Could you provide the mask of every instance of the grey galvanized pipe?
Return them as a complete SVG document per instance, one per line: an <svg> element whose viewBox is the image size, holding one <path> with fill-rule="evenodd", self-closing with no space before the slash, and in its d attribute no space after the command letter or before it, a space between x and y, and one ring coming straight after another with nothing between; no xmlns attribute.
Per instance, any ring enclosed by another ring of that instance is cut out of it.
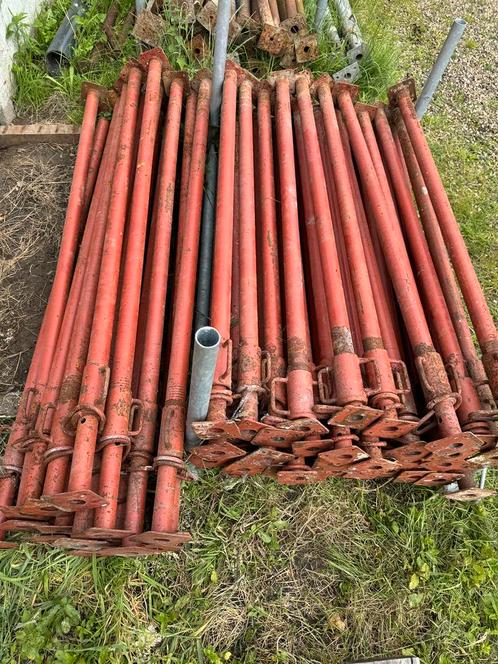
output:
<svg viewBox="0 0 498 664"><path fill-rule="evenodd" d="M314 21L314 28L317 33L323 30L334 44L335 46L340 47L341 41L336 26L334 25L328 4L328 0L318 0Z"/></svg>
<svg viewBox="0 0 498 664"><path fill-rule="evenodd" d="M74 0L68 9L53 39L46 52L46 65L48 73L52 76L56 76L60 75L62 67L67 65L71 57L74 48L76 31L76 19L84 14L86 7L82 0Z"/></svg>
<svg viewBox="0 0 498 664"><path fill-rule="evenodd" d="M318 0L317 3L315 16L314 21L314 29L318 32L326 15L328 11L328 0Z"/></svg>
<svg viewBox="0 0 498 664"><path fill-rule="evenodd" d="M349 62L360 61L366 53L367 47L363 40L359 26L350 4L348 0L335 0L335 3L342 29L343 35L349 45L349 49L347 55Z"/></svg>
<svg viewBox="0 0 498 664"><path fill-rule="evenodd" d="M433 66L421 93L416 102L416 110L419 120L424 116L443 75L467 25L466 21L461 18L457 18L453 23L447 37Z"/></svg>
<svg viewBox="0 0 498 664"><path fill-rule="evenodd" d="M218 163L218 158L215 146L211 143L207 159L204 191L198 267L196 302L194 322L194 329L198 329L209 324L210 316L211 274L211 266L214 236L214 225Z"/></svg>
<svg viewBox="0 0 498 664"><path fill-rule="evenodd" d="M209 322L212 263L214 232L214 211L216 192L218 160L217 153L218 132L220 121L220 113L227 52L229 25L231 14L231 0L219 0L217 14L213 63L212 90L210 102L210 116L209 147L205 178L205 187L203 199L203 209L198 266L198 278L196 298L196 314L194 322L194 329Z"/></svg>
<svg viewBox="0 0 498 664"><path fill-rule="evenodd" d="M228 41L229 25L231 14L231 0L219 0L218 4L216 25L213 63L212 90L210 102L210 127L219 127L220 121L220 112L227 51Z"/></svg>
<svg viewBox="0 0 498 664"><path fill-rule="evenodd" d="M204 421L207 415L216 364L221 341L221 336L215 328L206 326L197 330L194 337L194 342L188 406L186 421L186 450L200 443L192 427L192 422Z"/></svg>

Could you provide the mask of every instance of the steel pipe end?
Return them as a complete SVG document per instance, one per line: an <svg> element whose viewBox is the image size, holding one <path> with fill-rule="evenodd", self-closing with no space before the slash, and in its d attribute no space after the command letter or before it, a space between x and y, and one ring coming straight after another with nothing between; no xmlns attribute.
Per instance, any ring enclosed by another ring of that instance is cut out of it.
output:
<svg viewBox="0 0 498 664"><path fill-rule="evenodd" d="M411 77L410 77L396 84L388 89L388 96L389 104L391 108L397 107L398 103L400 97L408 95L413 102L417 98L416 91L415 80Z"/></svg>
<svg viewBox="0 0 498 664"><path fill-rule="evenodd" d="M198 329L195 334L195 343L203 349L211 349L219 347L221 340L221 336L217 329L209 326L205 326Z"/></svg>
<svg viewBox="0 0 498 664"><path fill-rule="evenodd" d="M46 68L49 75L53 77L57 77L61 75L62 70L69 65L69 58L63 53L59 51L48 51L45 56L46 64Z"/></svg>

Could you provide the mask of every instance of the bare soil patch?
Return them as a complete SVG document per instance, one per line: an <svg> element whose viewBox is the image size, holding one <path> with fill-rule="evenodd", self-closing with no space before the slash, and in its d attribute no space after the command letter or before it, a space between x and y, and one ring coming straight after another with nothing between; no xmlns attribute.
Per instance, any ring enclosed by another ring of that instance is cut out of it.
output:
<svg viewBox="0 0 498 664"><path fill-rule="evenodd" d="M58 249L72 173L75 147L44 145L4 149L0 151L0 180L2 184L0 196L0 416L9 416L15 412L17 398L25 379L55 270Z"/></svg>

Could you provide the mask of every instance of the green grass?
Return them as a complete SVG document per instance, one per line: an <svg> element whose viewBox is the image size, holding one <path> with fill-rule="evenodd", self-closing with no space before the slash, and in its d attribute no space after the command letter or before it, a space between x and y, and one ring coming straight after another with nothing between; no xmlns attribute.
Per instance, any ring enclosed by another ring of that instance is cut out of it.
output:
<svg viewBox="0 0 498 664"><path fill-rule="evenodd" d="M209 473L199 482L185 485L181 526L193 533L193 544L180 554L140 560L70 558L63 553L24 545L19 551L0 553L0 586L3 603L0 625L0 662L84 664L186 664L231 662L240 664L336 664L361 658L416 654L424 664L498 664L498 602L497 509L495 500L477 505L454 505L428 491L396 486L362 485L338 480L314 487L284 488L268 480L232 481ZM428 136L493 310L498 313L496 174L490 156L494 147L483 139L475 141L460 133L458 122L445 114L429 114L425 121ZM20 113L42 112L56 95L63 112L77 119L80 81L86 78L110 85L126 59L137 51L129 39L120 54L110 54L92 66L84 65L101 33L94 19L81 21L81 43L69 70L57 81L44 74L43 55L67 3L57 0L39 17L34 38L23 34L22 20L11 24L23 43L16 64ZM413 58L429 68L434 44L422 38L428 29L415 2L406 0L394 5L386 0L358 0L355 4L365 35L372 46L360 83L365 102L385 97L385 89L409 71ZM173 63L192 71L195 67L176 30L183 17L169 13L164 47ZM315 72L332 72L345 65L343 50L333 50L322 37L322 57L312 66ZM396 29L401 15L412 28L409 38L400 44ZM103 15L109 3L104 0L90 0L93 10ZM270 71L276 63L262 57L261 69ZM121 20L130 3L121 2Z"/></svg>
<svg viewBox="0 0 498 664"><path fill-rule="evenodd" d="M495 661L494 638L498 629L496 534L498 515L493 503L465 506L451 505L429 492L390 486L380 490L339 481L304 489L277 487L269 480L223 483L212 474L204 480L186 488L183 519L194 535L194 544L183 554L148 560L100 560L72 559L60 552L43 553L28 546L0 558L0 573L6 600L0 632L1 661L26 662L126 662L175 663L228 661L247 664L267 662L314 662L338 664L348 659L377 655L417 654L426 663L448 664Z"/></svg>

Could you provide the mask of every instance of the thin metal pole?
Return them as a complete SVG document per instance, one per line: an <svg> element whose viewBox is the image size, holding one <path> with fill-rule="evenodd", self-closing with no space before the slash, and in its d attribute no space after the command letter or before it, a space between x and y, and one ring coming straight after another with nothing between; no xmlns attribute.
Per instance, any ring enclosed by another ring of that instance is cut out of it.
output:
<svg viewBox="0 0 498 664"><path fill-rule="evenodd" d="M213 64L212 87L212 92L210 104L210 127L220 128L220 112L227 51L229 26L231 10L231 0L219 0L218 7L216 24L215 41Z"/></svg>
<svg viewBox="0 0 498 664"><path fill-rule="evenodd" d="M421 119L425 114L436 90L467 25L466 21L461 18L456 18L453 23L446 39L426 81L422 91L419 96L416 103L416 110L418 118Z"/></svg>
<svg viewBox="0 0 498 664"><path fill-rule="evenodd" d="M318 0L316 10L314 21L314 27L317 32L319 30L328 10L328 0Z"/></svg>
<svg viewBox="0 0 498 664"><path fill-rule="evenodd" d="M214 234L214 221L216 201L216 189L218 165L218 154L215 146L212 141L209 149L204 187L202 219L199 261L197 280L196 307L194 325L194 329L198 329L209 324L211 289L211 268Z"/></svg>
<svg viewBox="0 0 498 664"><path fill-rule="evenodd" d="M216 186L218 167L218 158L217 147L219 139L220 113L227 52L229 25L231 10L231 0L219 0L218 7L216 25L212 83L212 90L209 113L208 157L206 166L205 185L203 200L203 206L198 269L194 329L209 325L210 309L212 263L213 251L216 196Z"/></svg>

